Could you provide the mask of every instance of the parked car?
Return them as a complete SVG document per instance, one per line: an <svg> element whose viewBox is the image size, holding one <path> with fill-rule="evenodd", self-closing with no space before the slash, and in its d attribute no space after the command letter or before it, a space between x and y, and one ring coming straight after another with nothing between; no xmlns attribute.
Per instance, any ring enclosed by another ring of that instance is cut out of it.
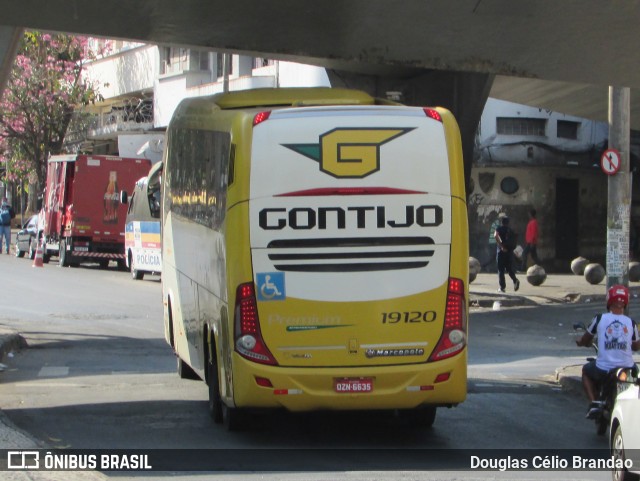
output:
<svg viewBox="0 0 640 481"><path fill-rule="evenodd" d="M640 472L640 379L634 378L627 383L627 387L618 394L612 416L610 430L611 456L622 465L613 468L613 481L619 481L638 480Z"/></svg>
<svg viewBox="0 0 640 481"><path fill-rule="evenodd" d="M29 259L34 259L37 247L38 219L38 214L30 216L18 232L16 236L15 252L17 257L24 257L25 253L28 253Z"/></svg>

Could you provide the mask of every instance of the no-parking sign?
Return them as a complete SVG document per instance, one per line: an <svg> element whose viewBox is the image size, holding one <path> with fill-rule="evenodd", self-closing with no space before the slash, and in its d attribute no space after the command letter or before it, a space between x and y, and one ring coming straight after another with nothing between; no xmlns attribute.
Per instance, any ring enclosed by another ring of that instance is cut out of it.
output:
<svg viewBox="0 0 640 481"><path fill-rule="evenodd" d="M621 157L620 152L615 149L606 149L602 155L601 160L601 168L604 173L608 175L615 175L619 171L621 163Z"/></svg>

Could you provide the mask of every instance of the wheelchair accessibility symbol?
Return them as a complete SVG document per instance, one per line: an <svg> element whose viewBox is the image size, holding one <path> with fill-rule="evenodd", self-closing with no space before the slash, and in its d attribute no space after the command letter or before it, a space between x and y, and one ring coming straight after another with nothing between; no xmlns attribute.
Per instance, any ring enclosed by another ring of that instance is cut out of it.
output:
<svg viewBox="0 0 640 481"><path fill-rule="evenodd" d="M257 297L259 301L283 300L286 298L285 291L285 286L284 273L280 272L273 272L269 273L259 273L256 275L257 293Z"/></svg>

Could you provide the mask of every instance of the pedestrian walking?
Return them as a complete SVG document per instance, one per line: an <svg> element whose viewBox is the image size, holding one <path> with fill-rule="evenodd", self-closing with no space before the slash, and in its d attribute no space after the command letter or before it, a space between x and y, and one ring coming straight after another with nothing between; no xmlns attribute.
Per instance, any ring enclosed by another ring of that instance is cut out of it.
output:
<svg viewBox="0 0 640 481"><path fill-rule="evenodd" d="M11 236L11 220L15 218L15 212L8 202L7 198L3 196L2 202L0 206L0 254L2 250L2 240L4 239L6 246L6 254L10 254Z"/></svg>
<svg viewBox="0 0 640 481"><path fill-rule="evenodd" d="M529 212L529 221L526 228L525 239L526 244L521 257L521 271L526 271L527 269L528 257L530 253L535 265L540 263L537 253L537 247L539 235L539 228L535 209L531 209Z"/></svg>
<svg viewBox="0 0 640 481"><path fill-rule="evenodd" d="M496 229L502 225L502 219L507 215L504 213L499 213L497 219L491 224L489 232L487 254L487 261L482 267L488 272L495 272L495 266L497 249L497 245L495 235Z"/></svg>
<svg viewBox="0 0 640 481"><path fill-rule="evenodd" d="M512 280L514 285L514 291L519 291L520 283L516 276L514 269L514 256L513 252L517 243L517 235L509 225L509 217L503 217L501 226L496 229L495 236L497 247L497 252L496 257L498 270L499 292L505 292L506 286L505 273L507 273Z"/></svg>

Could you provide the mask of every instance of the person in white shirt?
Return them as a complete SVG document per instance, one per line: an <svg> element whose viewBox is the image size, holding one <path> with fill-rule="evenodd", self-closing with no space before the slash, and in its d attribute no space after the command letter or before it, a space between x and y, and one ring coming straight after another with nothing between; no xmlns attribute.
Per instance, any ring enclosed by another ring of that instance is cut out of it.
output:
<svg viewBox="0 0 640 481"><path fill-rule="evenodd" d="M582 337L576 340L576 345L588 347L592 345L593 339L597 336L598 355L596 359L584 365L582 372L582 381L585 392L591 403L586 417L590 417L602 407L598 405L598 386L604 379L610 370L620 368L630 368L636 366L631 352L640 350L640 336L635 321L624 314L629 298L629 291L624 285L614 285L607 291L607 308L608 312L596 315Z"/></svg>

